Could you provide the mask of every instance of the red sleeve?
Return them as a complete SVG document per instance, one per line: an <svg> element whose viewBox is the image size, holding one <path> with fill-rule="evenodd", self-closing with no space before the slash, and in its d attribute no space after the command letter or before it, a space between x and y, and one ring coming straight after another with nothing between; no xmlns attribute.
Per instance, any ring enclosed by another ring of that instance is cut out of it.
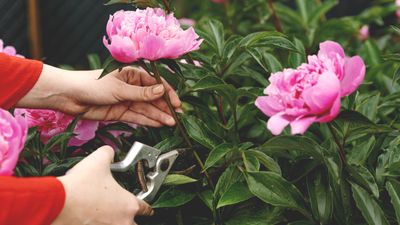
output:
<svg viewBox="0 0 400 225"><path fill-rule="evenodd" d="M28 93L30 89L34 86L40 75L43 68L43 63L39 61L32 60L16 57L10 56L0 53L0 108L9 109L19 101L22 97Z"/></svg>
<svg viewBox="0 0 400 225"><path fill-rule="evenodd" d="M5 224L9 225L14 224L44 225L51 224L56 218L63 208L65 200L65 191L61 182L54 177L30 178L21 178L0 176L0 224Z"/></svg>

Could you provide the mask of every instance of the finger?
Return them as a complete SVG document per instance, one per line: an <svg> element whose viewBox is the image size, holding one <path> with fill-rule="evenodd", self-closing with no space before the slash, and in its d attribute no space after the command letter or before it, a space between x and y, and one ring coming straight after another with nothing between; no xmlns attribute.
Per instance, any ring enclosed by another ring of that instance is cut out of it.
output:
<svg viewBox="0 0 400 225"><path fill-rule="evenodd" d="M85 158L75 166L68 172L68 174L75 173L79 173L93 171L99 172L97 171L101 170L106 171L110 171L110 164L112 163L114 156L114 150L109 146L103 146L98 149Z"/></svg>
<svg viewBox="0 0 400 225"><path fill-rule="evenodd" d="M121 90L118 91L118 96L116 96L119 100L124 101L150 101L161 98L165 91L165 89L163 85L155 85L143 87L131 85L125 83L125 84L122 85Z"/></svg>
<svg viewBox="0 0 400 225"><path fill-rule="evenodd" d="M170 115L172 115L169 109L167 103L163 100L165 99L158 99L153 101L152 100L152 105L153 105L164 112Z"/></svg>
<svg viewBox="0 0 400 225"><path fill-rule="evenodd" d="M155 120L163 124L171 126L175 125L175 121L173 117L156 107L151 104L147 103L135 103L137 104L133 104L130 108L130 110L134 111L146 116L146 117L150 119Z"/></svg>
<svg viewBox="0 0 400 225"><path fill-rule="evenodd" d="M169 98L170 96L171 103L174 108L178 108L181 107L182 103L177 93L173 90L169 90L168 92Z"/></svg>
<svg viewBox="0 0 400 225"><path fill-rule="evenodd" d="M139 208L136 214L136 215L141 216L150 216L154 215L154 211L153 210L147 203L140 199L137 199Z"/></svg>
<svg viewBox="0 0 400 225"><path fill-rule="evenodd" d="M155 120L153 120L149 118L142 114L129 110L124 113L120 119L120 121L137 124L140 125L144 126L157 127L162 127L163 125L163 124Z"/></svg>

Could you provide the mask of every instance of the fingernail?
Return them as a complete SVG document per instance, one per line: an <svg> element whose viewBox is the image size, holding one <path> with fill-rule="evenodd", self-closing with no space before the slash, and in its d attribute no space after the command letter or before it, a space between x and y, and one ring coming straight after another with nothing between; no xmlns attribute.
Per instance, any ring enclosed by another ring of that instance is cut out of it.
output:
<svg viewBox="0 0 400 225"><path fill-rule="evenodd" d="M175 121L173 117L168 117L167 121L166 122L171 125L175 124Z"/></svg>
<svg viewBox="0 0 400 225"><path fill-rule="evenodd" d="M150 215L151 216L155 215L154 214L154 210L151 210Z"/></svg>
<svg viewBox="0 0 400 225"><path fill-rule="evenodd" d="M182 109L180 108L179 108L175 110L175 112L183 114L184 113Z"/></svg>
<svg viewBox="0 0 400 225"><path fill-rule="evenodd" d="M158 85L154 87L153 88L152 90L153 94L157 95L162 93L164 91L164 87L161 83L160 85Z"/></svg>

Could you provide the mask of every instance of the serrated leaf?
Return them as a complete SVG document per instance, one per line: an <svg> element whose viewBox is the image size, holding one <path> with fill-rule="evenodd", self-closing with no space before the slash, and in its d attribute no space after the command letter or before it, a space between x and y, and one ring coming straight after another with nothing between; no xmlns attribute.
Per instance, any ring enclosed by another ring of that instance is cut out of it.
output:
<svg viewBox="0 0 400 225"><path fill-rule="evenodd" d="M170 186L174 186L191 183L197 182L197 180L187 176L178 174L168 174L163 183L163 185Z"/></svg>
<svg viewBox="0 0 400 225"><path fill-rule="evenodd" d="M366 221L369 225L389 225L389 223L386 218L383 212L383 211L376 201L371 197L367 191L358 185L353 183L350 183L353 194L353 197L356 203L357 208L361 211L361 213Z"/></svg>

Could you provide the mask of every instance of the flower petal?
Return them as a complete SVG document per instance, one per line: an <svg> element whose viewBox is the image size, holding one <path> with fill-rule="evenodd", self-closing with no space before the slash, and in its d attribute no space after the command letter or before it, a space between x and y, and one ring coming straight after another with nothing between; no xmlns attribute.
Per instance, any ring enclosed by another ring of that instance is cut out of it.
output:
<svg viewBox="0 0 400 225"><path fill-rule="evenodd" d="M323 113L329 111L334 102L340 94L340 83L337 77L330 71L327 71L322 74L319 77L317 84L305 90L302 95L306 105L310 108L310 113L315 115Z"/></svg>
<svg viewBox="0 0 400 225"><path fill-rule="evenodd" d="M267 127L271 132L274 135L279 135L290 122L286 116L285 117L283 113L279 113L273 116L268 120Z"/></svg>
<svg viewBox="0 0 400 225"><path fill-rule="evenodd" d="M255 104L264 114L270 117L274 115L283 110L284 110L284 107L279 103L277 98L276 97L268 96L261 96L256 99Z"/></svg>
<svg viewBox="0 0 400 225"><path fill-rule="evenodd" d="M366 69L364 62L362 58L358 56L355 56L351 58L346 60L345 67L345 71L343 79L341 81L341 96L347 96L354 92L364 80Z"/></svg>
<svg viewBox="0 0 400 225"><path fill-rule="evenodd" d="M320 43L320 49L318 53L318 57L322 57L324 56L331 57L337 55L335 54L339 54L341 57L345 57L345 53L343 49L339 43L331 41L326 41L322 43Z"/></svg>
<svg viewBox="0 0 400 225"><path fill-rule="evenodd" d="M308 129L310 125L316 121L316 117L314 116L315 117L310 117L300 118L299 120L299 118L295 120L290 123L291 129L291 134L304 134L307 129Z"/></svg>

